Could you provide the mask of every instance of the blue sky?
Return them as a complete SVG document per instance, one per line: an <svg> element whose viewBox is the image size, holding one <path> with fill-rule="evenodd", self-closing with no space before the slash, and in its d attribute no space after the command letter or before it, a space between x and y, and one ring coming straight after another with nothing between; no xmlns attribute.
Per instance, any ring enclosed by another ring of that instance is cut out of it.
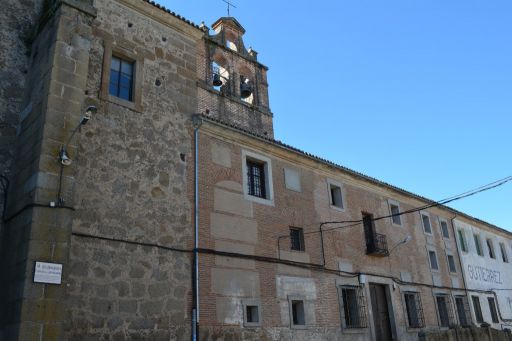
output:
<svg viewBox="0 0 512 341"><path fill-rule="evenodd" d="M259 61L269 66L270 104L274 114L275 138L299 148L397 186L435 200L439 200L491 182L512 175L512 2L508 0L479 1L401 0L260 1L237 0L232 13L246 29L244 43L259 52ZM503 186L453 203L452 207L512 231L512 181ZM198 24L203 20L209 27L218 17L226 15L226 5L220 0L160 0L161 4Z"/></svg>

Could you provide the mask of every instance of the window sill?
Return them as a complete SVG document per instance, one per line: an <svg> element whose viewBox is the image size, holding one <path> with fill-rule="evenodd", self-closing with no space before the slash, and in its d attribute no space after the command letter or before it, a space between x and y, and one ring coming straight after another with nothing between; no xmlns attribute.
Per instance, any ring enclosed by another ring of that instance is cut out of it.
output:
<svg viewBox="0 0 512 341"><path fill-rule="evenodd" d="M341 212L345 212L345 208L343 207L341 207L330 204L330 208Z"/></svg>
<svg viewBox="0 0 512 341"><path fill-rule="evenodd" d="M352 328L342 327L342 333L345 334L364 334L368 332L368 327L364 327L356 328L357 327Z"/></svg>
<svg viewBox="0 0 512 341"><path fill-rule="evenodd" d="M265 205L270 206L274 206L274 202L273 199L268 199L255 196L245 193L244 198L245 196L245 199L256 203Z"/></svg>
<svg viewBox="0 0 512 341"><path fill-rule="evenodd" d="M112 95L108 95L106 99L108 102L119 105L137 112L142 113L142 108L140 104L130 101L122 99L118 97Z"/></svg>

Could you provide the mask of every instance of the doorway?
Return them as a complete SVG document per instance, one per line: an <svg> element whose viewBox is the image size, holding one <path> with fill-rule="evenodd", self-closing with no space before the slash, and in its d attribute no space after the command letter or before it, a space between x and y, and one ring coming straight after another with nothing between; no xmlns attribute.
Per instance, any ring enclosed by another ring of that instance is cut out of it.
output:
<svg viewBox="0 0 512 341"><path fill-rule="evenodd" d="M378 284L370 283L370 292L374 325L375 329L375 336L377 341L389 341L393 340L391 328L391 324L389 312L389 304L387 296L387 285Z"/></svg>

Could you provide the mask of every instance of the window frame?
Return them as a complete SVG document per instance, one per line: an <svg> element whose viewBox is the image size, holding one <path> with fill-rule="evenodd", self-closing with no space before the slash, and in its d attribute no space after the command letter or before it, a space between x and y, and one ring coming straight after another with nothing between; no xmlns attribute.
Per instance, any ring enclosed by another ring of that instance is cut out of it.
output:
<svg viewBox="0 0 512 341"><path fill-rule="evenodd" d="M344 212L346 208L346 203L343 185L339 182L335 180L331 179L327 179L327 185L328 195L329 205L331 209L333 209ZM341 201L341 206L338 206L334 204L334 202L332 194L332 191L331 187L333 186L339 188Z"/></svg>
<svg viewBox="0 0 512 341"><path fill-rule="evenodd" d="M274 204L273 178L272 175L272 166L271 159L268 157L243 149L242 152L242 170L243 184L244 198L247 200L262 204L273 206ZM250 161L262 163L264 168L266 197L264 198L252 195L249 194L249 189L248 168L247 163L248 159Z"/></svg>
<svg viewBox="0 0 512 341"><path fill-rule="evenodd" d="M496 255L494 247L494 242L493 244L492 238L486 238L486 244L488 251L489 257L492 259L496 260Z"/></svg>
<svg viewBox="0 0 512 341"><path fill-rule="evenodd" d="M407 329L411 330L414 329L420 329L425 327L425 322L422 304L421 297L421 292L409 290L405 290L407 291L402 292L403 305L405 312L405 317L407 325ZM410 295L414 296L413 301L414 299L416 318L418 321L418 325L411 325L409 310L409 307L406 295Z"/></svg>
<svg viewBox="0 0 512 341"><path fill-rule="evenodd" d="M493 298L495 297L487 297L488 304L491 317L492 323L500 323L497 311L496 302L497 301Z"/></svg>
<svg viewBox="0 0 512 341"><path fill-rule="evenodd" d="M475 250L477 255L481 257L484 257L484 254L482 245L480 235L479 233L473 233L473 241L475 245Z"/></svg>
<svg viewBox="0 0 512 341"><path fill-rule="evenodd" d="M430 214L426 212L421 212L420 215L422 227L425 234L429 235L433 235L432 224L432 222L430 218ZM425 226L424 217L425 217L428 219L430 232L427 232L425 228Z"/></svg>
<svg viewBox="0 0 512 341"><path fill-rule="evenodd" d="M246 299L242 301L243 311L243 326L248 328L255 327L260 327L262 324L262 320L261 303L259 299ZM258 322L249 322L247 318L248 318L247 313L247 307L250 306L256 306L258 310Z"/></svg>
<svg viewBox="0 0 512 341"><path fill-rule="evenodd" d="M452 320L454 319L451 303L450 295L446 293L437 293L434 295L435 299L436 313L437 313L438 321L439 328L446 329L450 328L454 321ZM438 298L441 298L440 297L444 298L446 306L447 321L447 325L443 325L442 323L443 323L441 316L441 311L440 313Z"/></svg>
<svg viewBox="0 0 512 341"><path fill-rule="evenodd" d="M292 226L289 227L290 235L290 251L299 252L306 252L305 247L304 232L303 228ZM299 233L299 249L295 249L293 248L292 235L292 231L298 231Z"/></svg>
<svg viewBox="0 0 512 341"><path fill-rule="evenodd" d="M433 248L429 248L431 247L427 248L427 252L429 264L430 266L430 270L434 272L438 272L440 271L439 264L439 260L437 256L437 251ZM438 268L433 268L432 265L430 254L432 251L434 254L437 267Z"/></svg>
<svg viewBox="0 0 512 341"><path fill-rule="evenodd" d="M506 246L505 243L501 242L498 244L500 245L500 249L502 261L505 263L509 263L509 258L506 250Z"/></svg>
<svg viewBox="0 0 512 341"><path fill-rule="evenodd" d="M466 327L471 326L472 322L471 321L471 309L469 305L469 301L467 296L463 295L454 295L455 309L455 310L457 314L457 318L459 323L462 327ZM462 321L458 305L457 306L457 301L458 299L462 300L463 309L464 317L464 321Z"/></svg>
<svg viewBox="0 0 512 341"><path fill-rule="evenodd" d="M306 300L304 296L288 296L289 313L290 321L290 328L295 329L305 329L308 327L307 310ZM304 322L304 324L295 324L293 317L293 305L295 301L299 301L302 302Z"/></svg>
<svg viewBox="0 0 512 341"><path fill-rule="evenodd" d="M390 217L390 221L392 225L397 226L403 226L402 220L402 216L399 214L401 213L400 206L399 202L391 199L389 199L388 202L388 206ZM397 207L398 211L398 215L394 216L393 217L392 207L393 206ZM394 222L394 218L398 218L399 223Z"/></svg>
<svg viewBox="0 0 512 341"><path fill-rule="evenodd" d="M448 224L448 220L441 217L438 217L439 226L441 234L442 238L448 240L450 239L449 227ZM442 223L446 224L446 229L447 235L445 236Z"/></svg>
<svg viewBox="0 0 512 341"><path fill-rule="evenodd" d="M338 285L338 297L340 312L341 328L347 331L354 331L361 330L365 329L369 327L368 318L368 310L366 297L364 287L355 285ZM345 311L345 300L344 291L348 290L354 290L356 299L357 307L357 314L359 321L359 325L347 326L347 317Z"/></svg>
<svg viewBox="0 0 512 341"><path fill-rule="evenodd" d="M448 269L450 274L456 274L457 272L457 268L454 255L450 253L447 253L446 256L447 263ZM452 272L452 268L450 264L450 256L453 260L453 266L454 268Z"/></svg>
<svg viewBox="0 0 512 341"><path fill-rule="evenodd" d="M475 295L471 295L472 305L473 305L473 309L475 316L475 321L479 324L485 323L484 322L480 300L479 296Z"/></svg>
<svg viewBox="0 0 512 341"><path fill-rule="evenodd" d="M465 230L462 228L457 228L457 232L456 241L459 248L461 252L468 253L469 250L465 234Z"/></svg>
<svg viewBox="0 0 512 341"><path fill-rule="evenodd" d="M143 112L142 99L143 72L144 66L144 57L137 54L137 52L119 45L116 41L115 45L112 40L104 40L104 47L100 90L100 99L125 107L138 112ZM131 101L123 99L119 97L109 94L110 82L111 64L113 56L133 63L132 97Z"/></svg>

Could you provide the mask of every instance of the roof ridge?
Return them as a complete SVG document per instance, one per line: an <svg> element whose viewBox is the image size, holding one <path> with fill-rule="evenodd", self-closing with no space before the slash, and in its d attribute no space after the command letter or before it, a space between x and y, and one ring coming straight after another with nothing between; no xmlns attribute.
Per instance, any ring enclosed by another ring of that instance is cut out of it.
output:
<svg viewBox="0 0 512 341"><path fill-rule="evenodd" d="M269 142L288 149L328 165L333 167L363 178L377 184L378 185L387 187L391 189L430 203L438 203L438 202L423 196L393 185L349 168L300 149L287 144L281 141L261 135L232 123L226 122L220 119L209 116L201 112L200 116L210 121L215 122L221 125L229 127L249 135L265 140ZM512 235L512 232L500 227L448 206L441 204L439 206L447 209L455 213L498 230L508 234Z"/></svg>
<svg viewBox="0 0 512 341"><path fill-rule="evenodd" d="M198 29L201 29L198 25L182 16L174 12L162 5L152 0L140 0L147 3L169 14L194 27Z"/></svg>

